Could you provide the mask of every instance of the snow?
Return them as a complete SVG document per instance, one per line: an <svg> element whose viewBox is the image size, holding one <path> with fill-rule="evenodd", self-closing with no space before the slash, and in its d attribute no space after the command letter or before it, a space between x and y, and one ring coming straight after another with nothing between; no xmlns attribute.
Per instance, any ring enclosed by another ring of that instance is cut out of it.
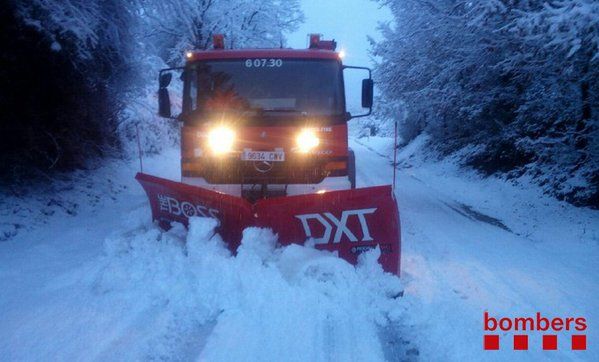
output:
<svg viewBox="0 0 599 362"><path fill-rule="evenodd" d="M511 347L493 352L482 351L483 311L495 316L527 316L539 312L548 316L584 316L589 322L588 351L574 353L563 347L549 355L540 350L540 334L531 335L530 352L519 351L516 357L535 359L592 359L599 335L593 324L597 320L599 219L597 211L574 207L544 196L536 186L522 182L516 185L497 179L486 179L457 169L455 160L435 161L422 151L427 139L419 138L401 150L397 191L402 223L402 280L383 272L376 262L378 249L364 256L356 268L329 253L298 245L279 247L276 236L269 229L247 228L237 255L231 255L220 236L214 233L214 220L195 217L188 231L179 224L165 233L152 224L146 197L133 179L137 161L118 162L77 178L78 185L53 196L61 205L79 205L73 209L50 206L54 213L43 213L44 192L28 198L5 198L1 223L21 226L0 242L0 317L0 354L6 360L90 359L267 360L450 360L515 358ZM392 139L373 137L351 140L358 164L358 187L390 183ZM145 171L178 180L178 149L144 159Z"/></svg>
<svg viewBox="0 0 599 362"><path fill-rule="evenodd" d="M58 52L62 50L62 47L59 42L55 41L54 40L50 46L50 47L53 51Z"/></svg>
<svg viewBox="0 0 599 362"><path fill-rule="evenodd" d="M0 296L0 313L4 316L0 336L0 354L11 360L35 360L49 355L59 359L113 359L129 359L272 360L304 359L319 360L382 359L382 350L377 336L378 326L386 321L385 314L397 307L389 295L397 295L401 287L397 278L384 274L376 262L378 249L355 268L330 253L303 246L277 247L277 237L268 229L246 228L237 256L232 256L219 235L214 233L216 221L198 217L191 220L188 233L180 224L164 233L151 222L147 203L140 189L101 207L69 217L62 216L30 232L23 232L1 245L0 276L5 293ZM172 162L174 157L165 157L164 162Z"/></svg>
<svg viewBox="0 0 599 362"><path fill-rule="evenodd" d="M28 196L13 196L0 189L0 355L2 360L242 360L341 360L369 361L384 360L597 360L599 279L599 213L595 210L574 207L544 195L541 189L525 179L512 183L459 169L459 154L439 162L425 150L427 138L422 135L400 150L396 192L402 221L402 279L383 273L377 263L378 249L362 256L357 268L329 253L298 245L279 247L276 235L267 229L247 228L237 254L233 256L215 232L213 219L193 218L188 231L181 224L164 233L151 222L149 206L141 187L133 180L138 160L114 161L95 171L75 173ZM306 33L317 32L336 39L347 54L346 64L368 65L366 34L373 36L376 21L392 19L387 9L367 0L346 1L340 13L338 4L307 0L301 3L309 21L289 40L292 47L306 47ZM557 352L540 351L540 333L531 333L530 351L511 351L511 340L499 351L482 351L483 314L486 310L494 317L542 315L587 318L588 351L572 352L564 341ZM140 126L144 154L144 171L178 181L180 173L176 133L144 105L155 104L155 90L149 89L128 110L120 130L130 155L136 155L136 125ZM352 138L358 166L358 188L391 183L393 140L385 137ZM352 106L359 103L359 87L347 87ZM78 32L77 38L87 38L90 34Z"/></svg>
<svg viewBox="0 0 599 362"><path fill-rule="evenodd" d="M484 357L502 359L514 358L509 333L501 352L482 352L483 312L487 311L494 317L531 317L537 312L554 317L584 316L591 323L599 318L596 297L599 293L599 283L595 275L599 265L599 213L595 210L577 208L544 195L539 188L521 179L517 185L493 178L484 179L472 172L458 169L459 159L448 159L438 162L421 148L427 143L423 134L398 153L400 173L397 185L402 226L402 280L405 285L403 324L411 326L402 329L402 334L419 347L420 356L425 360L470 360ZM390 168L376 167L383 155L391 163L393 142L390 138L372 137L356 140L352 146L365 173L359 176L369 184L375 180L391 179ZM590 341L588 355L569 351L569 334L561 334L560 350L550 355L541 350L541 333L532 333L529 342L530 350L517 355L527 359L584 360L597 353L597 347ZM598 340L599 334L595 328L589 328L588 341Z"/></svg>

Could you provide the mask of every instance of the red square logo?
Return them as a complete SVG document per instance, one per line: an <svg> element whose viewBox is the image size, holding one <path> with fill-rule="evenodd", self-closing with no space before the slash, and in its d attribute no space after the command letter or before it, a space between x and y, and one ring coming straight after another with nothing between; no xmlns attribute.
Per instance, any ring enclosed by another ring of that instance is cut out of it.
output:
<svg viewBox="0 0 599 362"><path fill-rule="evenodd" d="M484 335L484 350L499 350L499 335Z"/></svg>
<svg viewBox="0 0 599 362"><path fill-rule="evenodd" d="M571 344L571 349L574 350L586 350L586 335L572 335Z"/></svg>
<svg viewBox="0 0 599 362"><path fill-rule="evenodd" d="M513 344L514 351L515 350L528 350L528 335L514 335Z"/></svg>
<svg viewBox="0 0 599 362"><path fill-rule="evenodd" d="M542 340L543 350L557 350L557 335L543 335Z"/></svg>

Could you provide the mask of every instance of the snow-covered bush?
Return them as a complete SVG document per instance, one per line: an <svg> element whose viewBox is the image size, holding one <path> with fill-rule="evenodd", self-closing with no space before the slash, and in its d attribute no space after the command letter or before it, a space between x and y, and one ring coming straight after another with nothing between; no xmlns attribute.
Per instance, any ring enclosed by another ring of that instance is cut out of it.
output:
<svg viewBox="0 0 599 362"><path fill-rule="evenodd" d="M489 174L498 172L511 178L526 175L534 178L553 194L578 204L599 206L599 108L599 4L594 0L528 1L490 0L475 1L445 0L432 2L420 0L386 1L394 15L394 23L379 26L385 40L373 44L373 54L382 59L375 72L382 93L381 101L385 106L378 109L383 118L399 118L403 140L411 140L424 131L430 135L430 143L446 154L468 146L477 146L465 162Z"/></svg>
<svg viewBox="0 0 599 362"><path fill-rule="evenodd" d="M122 10L119 3L107 1L101 9L93 7L85 8L85 2L33 1L11 2L7 4L2 13L0 56L2 65L2 84L0 97L2 101L0 142L1 146L0 161L3 165L0 176L14 182L25 177L47 175L56 170L65 170L90 166L90 160L109 155L116 155L119 147L119 139L115 132L120 106L123 100L120 96L122 89L130 83L132 72L127 71L129 59L128 47L120 45L133 43L123 27L119 33L113 33L114 28L109 24L124 22L128 19L128 13ZM86 31L77 32L82 23L97 30L92 38ZM81 13L73 12L77 6L81 7ZM112 12L118 15L108 16ZM75 19L75 15L83 17Z"/></svg>

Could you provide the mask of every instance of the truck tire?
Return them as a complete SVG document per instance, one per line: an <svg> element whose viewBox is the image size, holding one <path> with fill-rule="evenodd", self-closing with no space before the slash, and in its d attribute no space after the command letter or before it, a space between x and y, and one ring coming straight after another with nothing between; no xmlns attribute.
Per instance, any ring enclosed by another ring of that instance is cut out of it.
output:
<svg viewBox="0 0 599 362"><path fill-rule="evenodd" d="M348 151L348 166L347 164L348 171L348 175L351 186L351 190L356 188L356 176L355 157L354 150L350 149Z"/></svg>

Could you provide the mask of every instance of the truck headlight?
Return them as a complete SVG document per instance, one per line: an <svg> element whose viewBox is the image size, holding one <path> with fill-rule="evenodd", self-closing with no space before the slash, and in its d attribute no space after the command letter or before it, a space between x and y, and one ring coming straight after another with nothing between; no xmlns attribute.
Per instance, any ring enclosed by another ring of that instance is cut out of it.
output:
<svg viewBox="0 0 599 362"><path fill-rule="evenodd" d="M235 132L231 129L227 127L223 126L219 126L209 131L208 136L208 145L212 152L219 155L232 151L235 138Z"/></svg>
<svg viewBox="0 0 599 362"><path fill-rule="evenodd" d="M298 148L301 153L306 153L312 150L318 146L320 142L319 138L316 136L315 132L309 129L303 129L299 134L296 139L296 141Z"/></svg>

